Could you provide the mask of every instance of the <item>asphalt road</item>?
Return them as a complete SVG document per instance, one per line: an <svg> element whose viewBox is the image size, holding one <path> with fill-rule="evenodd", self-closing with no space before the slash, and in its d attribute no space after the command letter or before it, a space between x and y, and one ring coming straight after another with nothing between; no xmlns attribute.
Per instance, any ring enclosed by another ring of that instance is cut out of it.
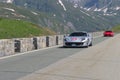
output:
<svg viewBox="0 0 120 80"><path fill-rule="evenodd" d="M18 80L120 80L120 34L119 34L114 37L112 37L102 42L97 44L97 45L91 47L78 52L72 55L57 62L48 66L48 67L42 69L33 73Z"/></svg>
<svg viewBox="0 0 120 80"><path fill-rule="evenodd" d="M87 48L68 48L54 47L56 48L52 48L41 50L39 50L34 52L30 52L26 54L17 56L4 59L0 59L0 80L16 80L28 75L44 68L48 66L61 60L62 59L64 59L72 55L82 51L86 49ZM93 41L93 46L94 46L99 43L109 38L103 37L98 37L100 38L95 38Z"/></svg>

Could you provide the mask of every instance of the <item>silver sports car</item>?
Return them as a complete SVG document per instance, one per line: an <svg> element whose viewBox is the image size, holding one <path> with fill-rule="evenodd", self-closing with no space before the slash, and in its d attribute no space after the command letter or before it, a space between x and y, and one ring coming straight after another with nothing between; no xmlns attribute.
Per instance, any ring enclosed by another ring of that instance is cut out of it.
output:
<svg viewBox="0 0 120 80"><path fill-rule="evenodd" d="M83 31L79 32L74 32L72 33L68 36L64 37L64 42L63 46L66 47L85 47L92 46L92 35L90 33Z"/></svg>

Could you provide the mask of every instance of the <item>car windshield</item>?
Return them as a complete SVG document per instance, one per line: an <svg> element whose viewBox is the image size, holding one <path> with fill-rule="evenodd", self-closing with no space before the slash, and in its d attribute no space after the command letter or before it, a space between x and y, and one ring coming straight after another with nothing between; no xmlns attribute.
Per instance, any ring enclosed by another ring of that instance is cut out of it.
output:
<svg viewBox="0 0 120 80"><path fill-rule="evenodd" d="M105 31L108 32L113 32L111 31Z"/></svg>
<svg viewBox="0 0 120 80"><path fill-rule="evenodd" d="M71 33L70 36L87 36L87 33L81 32L74 32L76 33Z"/></svg>

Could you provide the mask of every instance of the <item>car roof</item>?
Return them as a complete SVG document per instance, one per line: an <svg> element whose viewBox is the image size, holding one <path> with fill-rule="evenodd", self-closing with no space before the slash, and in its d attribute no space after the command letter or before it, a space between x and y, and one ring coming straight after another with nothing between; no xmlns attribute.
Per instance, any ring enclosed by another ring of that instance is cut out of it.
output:
<svg viewBox="0 0 120 80"><path fill-rule="evenodd" d="M108 31L104 31L107 32L114 32L111 30L106 30Z"/></svg>
<svg viewBox="0 0 120 80"><path fill-rule="evenodd" d="M77 31L75 32L71 32L74 33L89 33L85 31Z"/></svg>

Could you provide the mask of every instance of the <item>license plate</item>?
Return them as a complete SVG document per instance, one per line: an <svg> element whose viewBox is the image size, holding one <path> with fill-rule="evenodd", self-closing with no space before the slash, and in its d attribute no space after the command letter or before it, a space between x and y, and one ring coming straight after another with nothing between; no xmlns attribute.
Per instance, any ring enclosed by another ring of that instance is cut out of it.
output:
<svg viewBox="0 0 120 80"><path fill-rule="evenodd" d="M76 44L72 44L72 46L76 46Z"/></svg>

